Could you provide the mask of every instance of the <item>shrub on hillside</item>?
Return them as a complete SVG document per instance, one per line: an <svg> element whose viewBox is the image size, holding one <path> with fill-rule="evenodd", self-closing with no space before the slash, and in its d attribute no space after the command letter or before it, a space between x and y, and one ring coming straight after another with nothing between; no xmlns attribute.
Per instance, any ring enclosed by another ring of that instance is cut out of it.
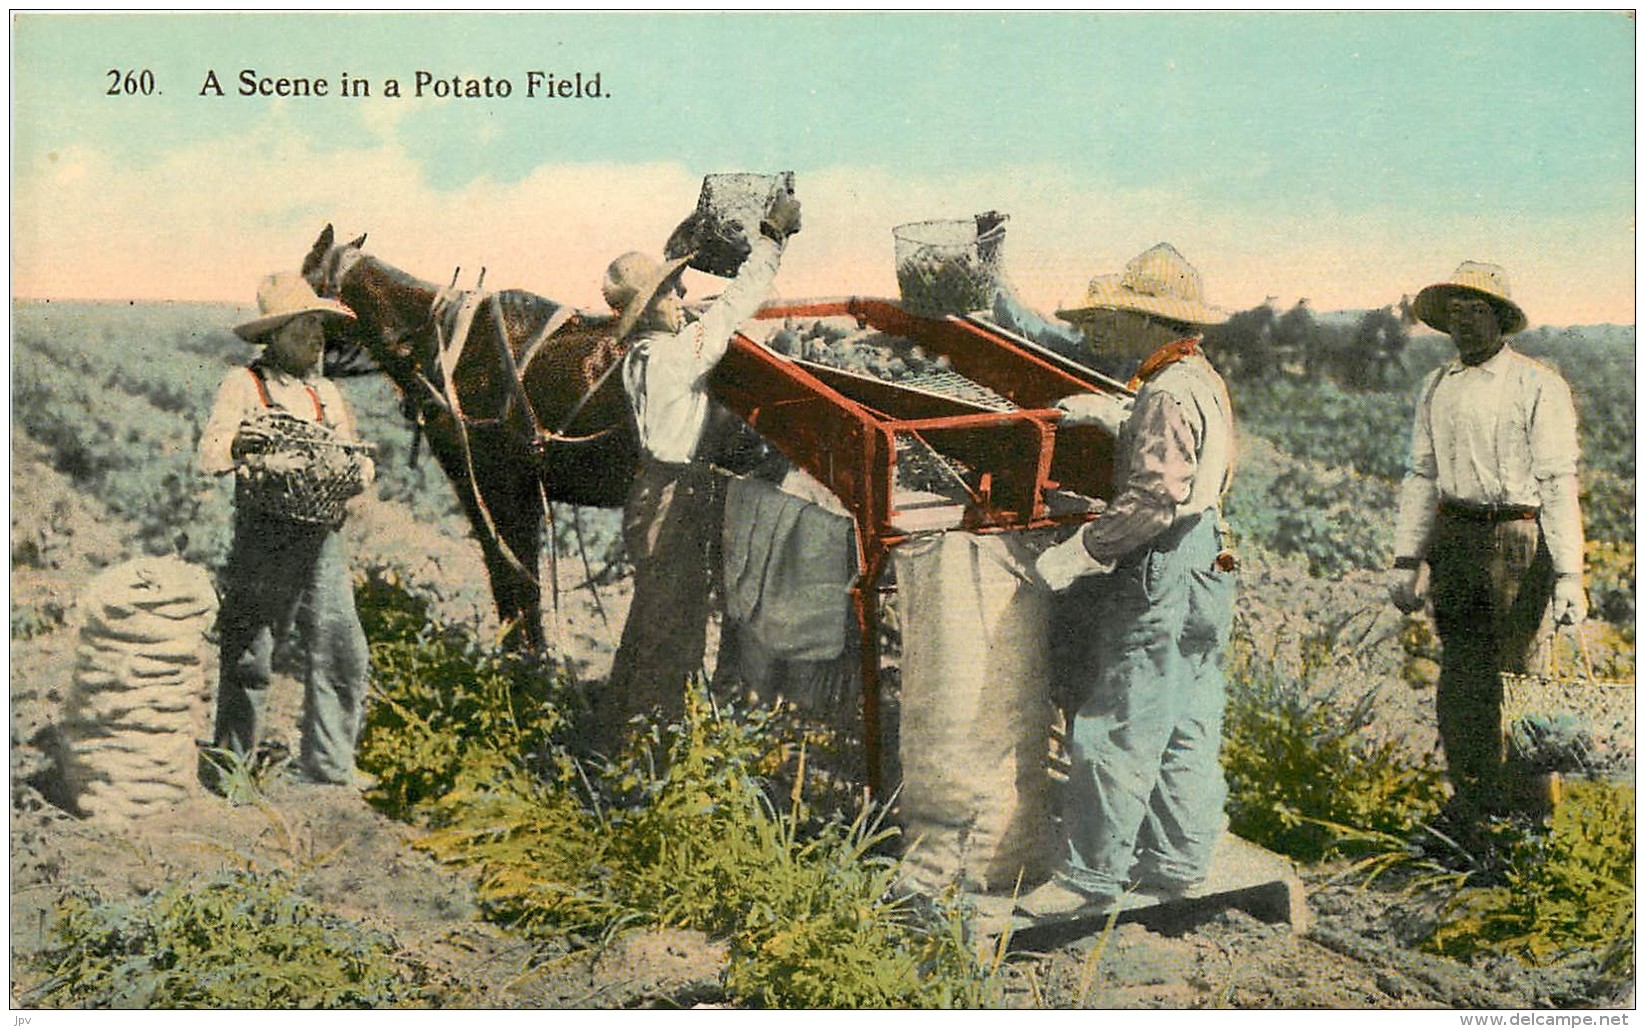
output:
<svg viewBox="0 0 1645 1029"><path fill-rule="evenodd" d="M357 1009L430 1006L433 994L425 988L426 972L404 961L393 938L323 910L297 895L288 876L231 870L208 878L193 877L131 902L107 900L94 893L69 894L57 907L52 944L38 959L47 978L22 999L25 1006L157 1009Z"/></svg>
<svg viewBox="0 0 1645 1029"><path fill-rule="evenodd" d="M1426 945L1438 953L1465 959L1481 953L1508 954L1533 965L1555 964L1586 952L1599 954L1603 969L1616 979L1632 979L1635 954L1635 792L1631 783L1603 782L1573 783L1545 831L1524 832L1509 845L1502 885L1459 893Z"/></svg>
<svg viewBox="0 0 1645 1029"><path fill-rule="evenodd" d="M1392 841L1406 835L1437 813L1442 799L1441 772L1429 755L1413 764L1400 741L1374 735L1376 692L1344 700L1337 690L1311 690L1307 683L1265 665L1232 679L1224 728L1222 760L1229 787L1228 813L1234 833L1304 862L1316 862L1351 849L1371 836Z"/></svg>
<svg viewBox="0 0 1645 1029"><path fill-rule="evenodd" d="M1391 560L1394 487L1383 480L1345 470L1320 470L1315 465L1295 464L1266 479L1256 476L1243 480L1237 477L1224 505L1225 516L1241 543L1251 543L1278 554L1305 558L1311 576L1335 579L1351 569L1385 569Z"/></svg>
<svg viewBox="0 0 1645 1029"><path fill-rule="evenodd" d="M573 684L546 657L482 647L466 631L439 623L431 615L432 601L404 585L393 572L372 568L356 588L356 602L370 645L375 694L358 749L360 766L378 777L373 795L380 808L405 818L456 787L469 755L481 752L513 755L533 769L546 769L554 762L552 739L579 710Z"/></svg>
<svg viewBox="0 0 1645 1029"><path fill-rule="evenodd" d="M1395 481L1403 476L1408 456L1414 396L1406 393L1352 393L1331 384L1280 380L1243 385L1233 397L1236 419L1242 429L1264 437L1297 459Z"/></svg>
<svg viewBox="0 0 1645 1029"><path fill-rule="evenodd" d="M959 910L942 904L918 916L892 894L898 861L881 853L890 835L869 808L850 818L810 810L799 787L780 805L761 770L783 745L762 714L718 710L694 686L682 725L639 726L641 743L608 765L591 769L569 758L562 746L569 700L558 678L477 645L462 631L429 620L429 602L390 577L376 576L357 591L372 646L377 693L362 743L361 764L378 776L377 801L398 816L430 827L416 843L442 860L476 869L480 904L489 916L529 935L585 942L631 926L662 925L701 930L727 939L732 959L724 980L738 1000L770 1007L977 1007L992 1000L993 981L974 951Z"/></svg>

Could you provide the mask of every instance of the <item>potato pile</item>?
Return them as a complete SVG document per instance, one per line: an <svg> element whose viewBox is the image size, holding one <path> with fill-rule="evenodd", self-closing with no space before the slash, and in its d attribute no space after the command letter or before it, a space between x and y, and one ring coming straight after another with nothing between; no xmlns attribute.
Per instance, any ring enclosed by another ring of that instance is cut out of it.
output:
<svg viewBox="0 0 1645 1029"><path fill-rule="evenodd" d="M1017 405L1002 395L954 371L951 359L945 354L933 354L915 342L874 329L858 329L848 320L842 325L822 320L798 324L791 320L767 339L767 346L787 356L935 394L988 411L1004 412L1018 410Z"/></svg>
<svg viewBox="0 0 1645 1029"><path fill-rule="evenodd" d="M962 500L975 488L975 477L972 469L958 460L937 451L924 441L906 433L898 433L895 438L896 452L895 464L896 488L900 491L911 491L943 495Z"/></svg>
<svg viewBox="0 0 1645 1029"><path fill-rule="evenodd" d="M806 322L789 319L768 341L770 348L787 356L891 382L905 381L953 369L952 362L945 354L931 354L910 340L873 329L858 329L821 320Z"/></svg>
<svg viewBox="0 0 1645 1029"><path fill-rule="evenodd" d="M928 317L962 314L992 306L999 276L997 270L972 253L946 253L930 250L915 255L897 266L896 272L903 306L912 313Z"/></svg>
<svg viewBox="0 0 1645 1029"><path fill-rule="evenodd" d="M216 593L206 570L175 558L141 558L110 569L94 579L80 601L88 616L81 630L77 664L62 719L67 748L62 758L65 781L81 812L91 818L132 821L150 810L180 801L197 789L196 731L203 726L210 690L205 680L201 653L205 634L217 611Z"/></svg>

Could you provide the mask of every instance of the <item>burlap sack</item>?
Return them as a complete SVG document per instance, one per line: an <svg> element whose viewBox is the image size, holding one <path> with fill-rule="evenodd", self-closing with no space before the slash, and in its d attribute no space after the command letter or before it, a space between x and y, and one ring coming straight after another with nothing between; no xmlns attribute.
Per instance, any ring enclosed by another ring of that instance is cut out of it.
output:
<svg viewBox="0 0 1645 1029"><path fill-rule="evenodd" d="M74 675L62 715L65 745L61 761L65 784L82 814L103 820L134 820L155 808L185 799L197 789L195 737L209 707L210 690L204 676L204 635L216 614L217 597L206 570L175 558L142 558L110 568L91 582L79 600L85 613Z"/></svg>
<svg viewBox="0 0 1645 1029"><path fill-rule="evenodd" d="M1033 556L1009 536L949 532L905 543L894 551L899 615L903 628L899 751L903 773L898 809L908 845L904 875L915 884L933 888L955 881L972 891L1002 892L1043 879L1056 855L1057 838L1047 761L1053 712L1049 696L1048 620L1050 595L1025 577Z"/></svg>

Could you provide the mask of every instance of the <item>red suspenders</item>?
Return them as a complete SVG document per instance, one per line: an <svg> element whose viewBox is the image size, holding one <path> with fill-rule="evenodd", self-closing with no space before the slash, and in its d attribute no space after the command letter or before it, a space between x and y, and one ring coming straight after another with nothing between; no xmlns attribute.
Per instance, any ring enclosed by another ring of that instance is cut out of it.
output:
<svg viewBox="0 0 1645 1029"><path fill-rule="evenodd" d="M270 397L262 369L256 365L251 365L246 368L252 376L256 385L260 399L264 407L268 408L274 406ZM313 404L317 421L323 424L325 420L323 407L316 391L311 385L304 383L304 387L308 393Z"/></svg>

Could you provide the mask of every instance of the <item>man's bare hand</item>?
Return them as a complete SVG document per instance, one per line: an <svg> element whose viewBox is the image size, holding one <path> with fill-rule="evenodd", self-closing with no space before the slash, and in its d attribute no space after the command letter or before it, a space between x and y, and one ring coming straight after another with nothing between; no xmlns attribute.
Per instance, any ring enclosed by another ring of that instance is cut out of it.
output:
<svg viewBox="0 0 1645 1029"><path fill-rule="evenodd" d="M288 474L304 470L308 460L301 454L289 452L276 452L278 453L246 455L239 466L245 474L266 473Z"/></svg>
<svg viewBox="0 0 1645 1029"><path fill-rule="evenodd" d="M1414 613L1422 608L1426 600L1427 586L1426 568L1425 566L1414 569L1397 569L1392 573L1389 590L1390 599L1401 612L1408 614Z"/></svg>
<svg viewBox="0 0 1645 1029"><path fill-rule="evenodd" d="M1588 616L1588 603L1581 574L1567 574L1556 577L1554 588L1552 614L1556 625L1580 625Z"/></svg>

